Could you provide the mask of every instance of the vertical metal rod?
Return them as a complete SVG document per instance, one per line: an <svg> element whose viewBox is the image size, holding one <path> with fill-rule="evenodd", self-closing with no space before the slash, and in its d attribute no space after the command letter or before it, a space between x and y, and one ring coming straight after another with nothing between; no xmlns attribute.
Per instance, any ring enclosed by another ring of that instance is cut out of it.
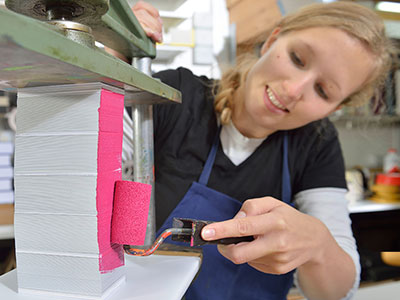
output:
<svg viewBox="0 0 400 300"><path fill-rule="evenodd" d="M153 118L152 105L148 104L134 104L132 107L133 135L133 168L134 172L133 177L134 181L153 185L152 186L152 191L150 202L144 247L152 245L155 239L155 208L154 185L154 152L153 129ZM147 75L151 75L151 58L146 57L144 58L133 58L132 65Z"/></svg>

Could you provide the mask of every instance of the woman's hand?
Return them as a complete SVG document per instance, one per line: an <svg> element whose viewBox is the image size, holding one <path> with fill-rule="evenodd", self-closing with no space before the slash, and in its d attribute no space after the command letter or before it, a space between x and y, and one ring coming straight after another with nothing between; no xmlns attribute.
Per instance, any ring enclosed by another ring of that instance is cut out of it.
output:
<svg viewBox="0 0 400 300"><path fill-rule="evenodd" d="M138 1L132 8L132 10L145 32L147 36L154 40L155 42L162 43L162 25L163 23L161 18L157 9L150 4L142 1Z"/></svg>
<svg viewBox="0 0 400 300"><path fill-rule="evenodd" d="M135 16L144 30L147 36L153 40L153 41L161 43L162 41L162 20L157 9L150 4L146 3L142 1L138 1L132 8L132 10ZM122 54L109 47L105 46L105 51L118 58L124 61L129 63L129 60Z"/></svg>
<svg viewBox="0 0 400 300"><path fill-rule="evenodd" d="M202 237L206 240L211 240L229 237L254 236L255 240L251 242L243 242L236 245L218 246L220 253L235 264L247 263L259 271L272 274L284 274L297 268L299 285L308 299L343 299L354 284L356 269L351 257L338 245L326 226L316 218L302 213L282 202L270 197L264 197L245 201L241 209L233 219L208 225L202 229Z"/></svg>
<svg viewBox="0 0 400 300"><path fill-rule="evenodd" d="M236 245L218 245L219 253L236 264L247 263L259 271L272 274L284 274L306 263L324 263L323 253L325 248L330 246L335 242L326 226L316 218L302 213L281 201L270 197L264 197L245 201L239 213L231 220L210 224L203 229L202 236L205 240L211 240L229 237L254 236L255 240L251 242L243 242Z"/></svg>

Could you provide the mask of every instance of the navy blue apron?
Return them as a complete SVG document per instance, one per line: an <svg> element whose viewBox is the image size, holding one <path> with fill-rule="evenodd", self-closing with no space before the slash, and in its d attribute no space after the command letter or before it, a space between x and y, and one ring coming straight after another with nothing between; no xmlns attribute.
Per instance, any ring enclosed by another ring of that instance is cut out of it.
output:
<svg viewBox="0 0 400 300"><path fill-rule="evenodd" d="M186 300L231 300L243 299L250 300L255 299L284 300L293 282L293 271L282 275L265 274L246 264L237 265L225 258L218 252L216 245L203 245L203 260L199 274L187 291L185 296ZM241 202L227 195L207 187L208 181L219 145L219 128L201 175L198 182L193 182L189 190L158 231L157 236L165 229L172 227L172 221L173 217L217 221L222 221L233 218L242 206ZM283 145L282 200L290 205L291 195L290 175L288 165L288 139L285 131Z"/></svg>

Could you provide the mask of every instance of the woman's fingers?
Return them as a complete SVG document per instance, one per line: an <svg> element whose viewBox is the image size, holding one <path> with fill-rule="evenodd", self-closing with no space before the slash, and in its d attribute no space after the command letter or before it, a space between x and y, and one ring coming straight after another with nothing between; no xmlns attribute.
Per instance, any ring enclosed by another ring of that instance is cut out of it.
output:
<svg viewBox="0 0 400 300"><path fill-rule="evenodd" d="M135 10L144 10L148 11L149 14L156 18L159 17L160 17L158 10L155 7L148 3L143 1L138 1L133 7L132 9Z"/></svg>
<svg viewBox="0 0 400 300"><path fill-rule="evenodd" d="M219 252L226 258L232 261L233 263L238 264L248 263L260 271L275 274L283 274L288 272L297 267L299 263L299 259L292 253L284 251L286 248L276 235L270 236L267 235L256 238L253 242L242 243L235 245L219 245L218 248Z"/></svg>
<svg viewBox="0 0 400 300"><path fill-rule="evenodd" d="M278 234L273 234L269 235L265 235L256 237L255 241L249 242L245 242L234 245L219 245L218 248L221 254L236 264L249 263L247 262L261 263L266 261L265 258L266 257L274 255L274 259L270 258L269 262L285 265L291 261L292 257L286 251L288 246L284 240L279 239Z"/></svg>
<svg viewBox="0 0 400 300"><path fill-rule="evenodd" d="M145 32L147 36L151 38L157 42L162 42L162 20L157 9L150 4L142 1L138 1L132 8L132 10Z"/></svg>
<svg viewBox="0 0 400 300"><path fill-rule="evenodd" d="M270 251L268 246L267 248L264 240L262 243L258 237L254 241L250 242L245 242L234 245L218 245L218 250L222 255L236 264L241 264L249 262L254 260L262 256L268 255Z"/></svg>
<svg viewBox="0 0 400 300"><path fill-rule="evenodd" d="M260 198L256 198L247 200L243 203L242 207L239 212L244 212L247 216L251 216L258 215L266 213L270 211L276 207L282 205L283 202L272 197L264 197Z"/></svg>
<svg viewBox="0 0 400 300"><path fill-rule="evenodd" d="M265 226L259 227L262 225L267 225L257 216L252 216L254 217L237 218L226 221L211 224L204 227L201 233L203 240L210 240L234 237L249 236L264 233L266 229Z"/></svg>
<svg viewBox="0 0 400 300"><path fill-rule="evenodd" d="M281 219L277 215L270 213L266 213L264 214L255 216L251 216L242 218L236 218L229 220L221 222L213 223L204 227L201 233L203 240L212 240L233 237L253 236L264 235L274 231L276 232L284 230L286 225L285 220Z"/></svg>
<svg viewBox="0 0 400 300"><path fill-rule="evenodd" d="M264 234L274 228L282 222L277 220L275 215L270 215L269 212L279 206L285 205L284 203L275 199L268 197L245 201L241 209L235 217L235 218L226 221L213 223L204 227L201 234L203 239L207 240L211 240L232 237L251 236Z"/></svg>

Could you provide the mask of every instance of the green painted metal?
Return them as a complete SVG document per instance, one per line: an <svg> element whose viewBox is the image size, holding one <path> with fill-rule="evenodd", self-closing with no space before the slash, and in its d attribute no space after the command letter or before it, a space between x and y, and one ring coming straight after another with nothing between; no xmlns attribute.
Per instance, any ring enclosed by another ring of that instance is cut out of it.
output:
<svg viewBox="0 0 400 300"><path fill-rule="evenodd" d="M8 10L0 8L0 88L7 90L12 90L20 87L89 82L104 82L130 91L130 96L125 98L133 103L151 103L169 100L180 102L181 96L180 92L169 86L164 84L159 81L144 74L130 65L98 48L91 48L77 43L67 38L54 26Z"/></svg>
<svg viewBox="0 0 400 300"><path fill-rule="evenodd" d="M133 13L126 0L61 0L6 0L5 4L10 10L39 20L46 21L49 17L47 11L58 8L63 8L71 14L66 19L76 22L84 24L90 27L96 40L109 47L119 52L129 59L133 57L149 57L154 58L156 54L155 44L148 38Z"/></svg>
<svg viewBox="0 0 400 300"><path fill-rule="evenodd" d="M154 58L156 54L156 49L154 43L148 38L126 1L127 0L112 0L110 3L110 7L107 13L101 17L102 21L98 28L95 24L91 25L95 38L101 42L104 41L104 43L129 58L142 56ZM106 41L116 41L116 32L119 42L113 42L113 45ZM104 39L102 35L106 35ZM132 47L133 44L136 47Z"/></svg>

